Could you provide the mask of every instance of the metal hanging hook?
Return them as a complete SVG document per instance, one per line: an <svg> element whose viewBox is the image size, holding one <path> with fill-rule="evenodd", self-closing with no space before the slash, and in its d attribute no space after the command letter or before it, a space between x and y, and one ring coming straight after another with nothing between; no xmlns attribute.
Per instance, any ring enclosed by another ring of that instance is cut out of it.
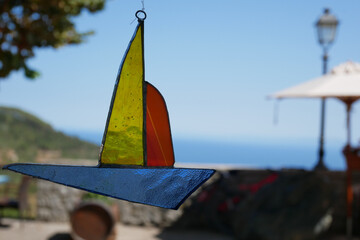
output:
<svg viewBox="0 0 360 240"><path fill-rule="evenodd" d="M140 21L144 21L145 20L147 16L145 11L141 10L138 10L135 14L135 15L139 22ZM139 14L143 14L145 16L142 17L141 18Z"/></svg>

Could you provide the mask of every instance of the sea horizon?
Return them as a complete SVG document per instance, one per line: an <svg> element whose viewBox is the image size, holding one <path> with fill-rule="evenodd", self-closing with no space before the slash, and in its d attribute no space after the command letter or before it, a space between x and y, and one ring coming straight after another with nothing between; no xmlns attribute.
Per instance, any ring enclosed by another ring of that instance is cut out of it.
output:
<svg viewBox="0 0 360 240"><path fill-rule="evenodd" d="M313 169L317 162L318 158L318 144L317 139L308 141L296 139L275 139L277 140L261 139L257 140L253 138L251 140L243 139L235 141L231 141L224 139L203 139L202 138L184 137L174 137L173 141L176 163L188 165L218 165L241 168L278 170L283 169L300 169L309 170ZM342 154L342 149L344 144L337 140L328 140L325 144L325 154L324 158L325 164L330 170L345 170L345 159ZM68 135L99 145L101 144L103 133L94 131L64 130L60 130Z"/></svg>

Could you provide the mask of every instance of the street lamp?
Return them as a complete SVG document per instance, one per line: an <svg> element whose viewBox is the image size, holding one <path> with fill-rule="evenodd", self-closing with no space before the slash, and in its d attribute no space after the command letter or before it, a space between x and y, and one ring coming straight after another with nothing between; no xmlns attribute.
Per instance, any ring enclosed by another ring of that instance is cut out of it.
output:
<svg viewBox="0 0 360 240"><path fill-rule="evenodd" d="M316 25L319 44L323 47L323 74L327 74L327 65L328 57L327 53L329 48L333 42L335 38L336 32L337 27L339 22L334 15L331 15L329 9L325 8L324 13L317 22ZM321 116L320 139L320 143L318 157L318 162L315 167L315 170L325 170L327 169L325 165L323 160L324 154L324 141L325 109L325 98L322 98L321 103Z"/></svg>

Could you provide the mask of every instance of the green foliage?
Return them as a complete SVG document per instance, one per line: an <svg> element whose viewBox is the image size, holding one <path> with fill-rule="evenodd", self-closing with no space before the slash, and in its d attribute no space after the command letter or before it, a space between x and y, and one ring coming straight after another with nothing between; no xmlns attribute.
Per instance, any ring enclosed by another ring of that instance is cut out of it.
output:
<svg viewBox="0 0 360 240"><path fill-rule="evenodd" d="M34 116L20 110L12 108L0 107L0 159L7 163L11 161L7 155L9 150L13 150L21 162L33 162L39 154L39 151L59 151L59 156L57 157L68 158L98 159L99 147L94 144L82 141L75 137L70 137L58 131L56 131L48 124Z"/></svg>
<svg viewBox="0 0 360 240"><path fill-rule="evenodd" d="M20 218L20 213L17 209L5 208L3 211L3 217L8 218L12 218L16 219Z"/></svg>
<svg viewBox="0 0 360 240"><path fill-rule="evenodd" d="M34 56L34 48L39 48L50 47L57 48L61 46L72 44L78 44L84 41L84 37L93 33L91 31L82 33L77 32L73 21L74 17L79 15L83 10L87 10L92 13L99 11L104 8L105 0L0 0L0 78L8 76L14 70L19 70L23 69L26 77L30 79L36 78L40 73L28 67L26 60Z"/></svg>
<svg viewBox="0 0 360 240"><path fill-rule="evenodd" d="M93 193L89 192L87 192L83 195L82 200L85 201L100 201L108 205L112 205L110 204L114 202L114 199L109 197Z"/></svg>

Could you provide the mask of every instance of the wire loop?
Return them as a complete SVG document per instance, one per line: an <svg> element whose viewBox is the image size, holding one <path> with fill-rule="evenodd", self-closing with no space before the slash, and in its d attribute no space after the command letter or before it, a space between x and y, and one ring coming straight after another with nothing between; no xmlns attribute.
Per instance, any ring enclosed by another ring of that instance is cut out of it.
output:
<svg viewBox="0 0 360 240"><path fill-rule="evenodd" d="M145 20L147 16L145 12L146 11L140 10L138 10L135 14L135 15L139 22L140 21L144 21ZM142 14L145 16L143 18L139 16L141 15L138 14Z"/></svg>

